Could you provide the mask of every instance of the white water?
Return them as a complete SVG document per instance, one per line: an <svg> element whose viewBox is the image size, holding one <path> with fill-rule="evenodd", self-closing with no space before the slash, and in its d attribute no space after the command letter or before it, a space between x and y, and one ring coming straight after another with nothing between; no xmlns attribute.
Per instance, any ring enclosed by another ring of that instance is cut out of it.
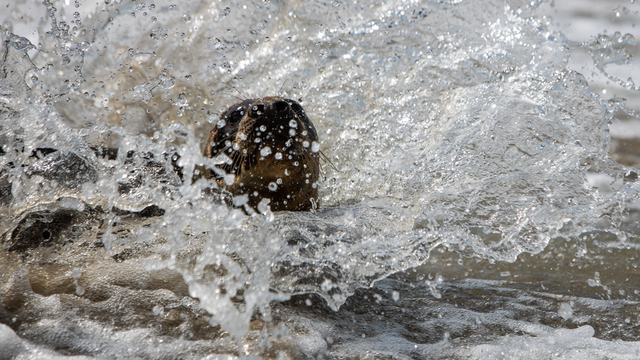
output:
<svg viewBox="0 0 640 360"><path fill-rule="evenodd" d="M396 272L435 262L429 253L437 247L460 253L462 262L474 257L500 263L543 251L554 238L566 239L583 248L592 244L583 234L601 230L595 241L606 241L606 234L614 234L613 246L632 250L638 243L627 209L639 198L634 170L610 160L608 125L624 109L620 100L600 97L582 75L570 69L573 54L583 51L595 57L602 71L611 63L626 64L636 45L631 37L600 38L600 43L576 43L566 40L547 19L532 15L538 6L496 1L364 4L305 2L210 3L193 1L176 4L108 1L104 3L55 4L56 10L37 3L18 4L4 21L8 77L1 82L3 167L12 186L10 202L0 208L5 237L33 211L68 209L81 213L103 209L79 221L75 242L51 251L36 248L28 258L5 251L1 295L7 311L3 319L19 318L13 328L33 344L14 351L25 356L55 348L62 354L160 358L185 353L194 356L237 353L236 344L245 335L244 353L267 356L266 341L245 336L256 332L256 316L264 321L271 346L293 357L303 355L356 356L379 340L334 341L337 323L313 316L303 325L289 326L305 316L294 309L286 316L275 315L272 301L303 293L317 293L336 311L356 290ZM249 97L279 93L300 100L321 134L321 148L340 171L324 166L321 209L313 213L262 214L249 218L202 195L209 183L190 181L195 165L209 162L200 156L202 142L220 110L237 100L230 84ZM595 358L614 347L622 356L638 354L636 343L618 347L594 338L586 328L555 330L522 318L516 326L499 313L497 322L512 332L582 344L578 349L560 342L556 350L569 358L582 349ZM496 355L521 346L540 346L519 338L497 340L491 345L449 348L445 342L426 341L416 353L480 358L483 351ZM52 148L63 154L75 153L83 161L69 178L49 170L52 156L28 157L38 148ZM410 354L403 332L381 326L371 330L383 340L378 354ZM112 209L139 211L151 204L164 209L164 215L135 220ZM599 286L623 290L630 307L636 306L638 283L632 281ZM96 156L94 149L118 147L118 158ZM181 182L170 161L177 153L186 181ZM420 299L442 296L434 280ZM549 271L543 274L568 286L573 278ZM638 257L630 254L625 278L633 277ZM211 337L200 336L201 322L214 327ZM451 326L465 317L459 312L453 312ZM470 343L476 344L496 338L491 334ZM605 266L619 260L605 255ZM626 91L638 91L625 81ZM538 357L533 350L521 356Z"/></svg>

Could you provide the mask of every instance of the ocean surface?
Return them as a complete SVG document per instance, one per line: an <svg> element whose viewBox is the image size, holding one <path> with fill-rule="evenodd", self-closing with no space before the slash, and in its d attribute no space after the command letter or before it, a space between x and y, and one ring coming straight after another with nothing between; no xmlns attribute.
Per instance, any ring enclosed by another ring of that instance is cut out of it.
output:
<svg viewBox="0 0 640 360"><path fill-rule="evenodd" d="M520 1L516 0L344 1L19 1L0 1L0 359L363 359L640 359L640 115L638 26L639 1ZM250 216L211 197L212 182L193 178L197 165L219 166L221 159L205 159L200 155L204 140L224 109L242 98L278 95L299 101L319 132L321 150L330 162L323 163L319 209L304 213L262 211Z"/></svg>

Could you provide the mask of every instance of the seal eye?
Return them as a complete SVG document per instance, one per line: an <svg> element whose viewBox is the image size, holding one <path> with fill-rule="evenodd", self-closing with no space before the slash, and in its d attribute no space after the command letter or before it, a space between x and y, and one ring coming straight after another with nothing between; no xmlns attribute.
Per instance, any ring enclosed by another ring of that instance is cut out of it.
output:
<svg viewBox="0 0 640 360"><path fill-rule="evenodd" d="M230 124L234 126L238 124L242 119L244 115L244 113L243 109L239 108L231 113L229 120Z"/></svg>

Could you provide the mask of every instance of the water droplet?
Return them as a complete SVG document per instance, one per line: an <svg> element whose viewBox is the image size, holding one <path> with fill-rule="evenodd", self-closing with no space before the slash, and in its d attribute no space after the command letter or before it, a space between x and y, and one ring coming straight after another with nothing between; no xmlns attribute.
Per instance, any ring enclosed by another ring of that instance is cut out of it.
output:
<svg viewBox="0 0 640 360"><path fill-rule="evenodd" d="M282 158L282 153L278 152L274 154L274 156L276 160L281 160Z"/></svg>
<svg viewBox="0 0 640 360"><path fill-rule="evenodd" d="M311 145L311 148L312 152L316 153L317 152L320 150L320 146L318 142L314 141L313 141Z"/></svg>
<svg viewBox="0 0 640 360"><path fill-rule="evenodd" d="M150 9L148 10L154 10L155 8L155 4L150 4L148 8Z"/></svg>
<svg viewBox="0 0 640 360"><path fill-rule="evenodd" d="M191 16L187 14L184 14L183 16L183 20L186 24L187 23L191 22Z"/></svg>
<svg viewBox="0 0 640 360"><path fill-rule="evenodd" d="M332 6L334 7L338 7L340 4L341 3L337 0L335 0L332 2Z"/></svg>
<svg viewBox="0 0 640 360"><path fill-rule="evenodd" d="M634 46L636 45L636 42L634 36L631 34L626 34L620 38L619 41L619 42Z"/></svg>
<svg viewBox="0 0 640 360"><path fill-rule="evenodd" d="M260 129L260 131L264 132L268 129L267 128L265 125L261 125L259 129Z"/></svg>
<svg viewBox="0 0 640 360"><path fill-rule="evenodd" d="M227 70L227 73L231 74L231 65L229 61L224 61L222 65L223 68Z"/></svg>
<svg viewBox="0 0 640 360"><path fill-rule="evenodd" d="M296 135L296 131L294 129L290 129L289 131L289 135L293 137L294 136Z"/></svg>
<svg viewBox="0 0 640 360"><path fill-rule="evenodd" d="M240 195L233 197L233 205L237 207L242 206L248 202L249 198L247 194L242 194L244 195Z"/></svg>
<svg viewBox="0 0 640 360"><path fill-rule="evenodd" d="M268 189L271 191L276 191L278 187L276 183L274 182L270 182L268 185Z"/></svg>
<svg viewBox="0 0 640 360"><path fill-rule="evenodd" d="M162 27L157 27L151 30L150 37L155 40L165 40L168 36Z"/></svg>
<svg viewBox="0 0 640 360"><path fill-rule="evenodd" d="M219 53L224 56L228 54L227 46L219 39L215 37L211 37L207 39L207 44L208 48L212 50L216 50Z"/></svg>
<svg viewBox="0 0 640 360"><path fill-rule="evenodd" d="M165 89L169 89L173 88L176 84L175 78L170 76L161 75L159 79L160 80L160 84L159 85Z"/></svg>
<svg viewBox="0 0 640 360"><path fill-rule="evenodd" d="M247 139L247 135L243 133L240 133L236 136L243 141Z"/></svg>
<svg viewBox="0 0 640 360"><path fill-rule="evenodd" d="M261 156L265 157L271 154L272 152L270 148L271 147L265 146L260 151Z"/></svg>
<svg viewBox="0 0 640 360"><path fill-rule="evenodd" d="M230 185L232 185L234 183L235 179L235 175L231 174L228 174L224 175L224 180L225 184Z"/></svg>
<svg viewBox="0 0 640 360"><path fill-rule="evenodd" d="M155 316L163 315L164 311L164 307L161 305L157 305L153 307L152 312Z"/></svg>
<svg viewBox="0 0 640 360"><path fill-rule="evenodd" d="M302 144L304 148L308 148L310 144L309 143L309 142L305 140Z"/></svg>
<svg viewBox="0 0 640 360"><path fill-rule="evenodd" d="M322 59L326 59L328 53L326 49L321 49L319 52L319 57Z"/></svg>
<svg viewBox="0 0 640 360"><path fill-rule="evenodd" d="M185 93L180 93L176 101L176 105L183 107L188 105L188 100Z"/></svg>
<svg viewBox="0 0 640 360"><path fill-rule="evenodd" d="M297 124L298 125L296 120L290 120L289 125L292 128L297 128Z"/></svg>
<svg viewBox="0 0 640 360"><path fill-rule="evenodd" d="M39 80L37 76L33 75L31 78L31 81L34 83L32 84L37 84Z"/></svg>
<svg viewBox="0 0 640 360"><path fill-rule="evenodd" d="M227 7L223 9L219 12L219 18L222 19L226 18L230 14L231 10L230 7Z"/></svg>

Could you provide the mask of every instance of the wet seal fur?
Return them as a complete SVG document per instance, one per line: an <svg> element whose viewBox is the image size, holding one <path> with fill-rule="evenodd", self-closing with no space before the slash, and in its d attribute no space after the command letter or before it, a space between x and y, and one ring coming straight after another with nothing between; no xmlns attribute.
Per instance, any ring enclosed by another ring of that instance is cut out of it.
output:
<svg viewBox="0 0 640 360"><path fill-rule="evenodd" d="M231 106L221 114L220 119L211 131L203 149L203 155L208 158L219 157L223 164L205 171L205 177L215 179L219 188L234 195L234 206L246 206L263 211L268 203L272 211L308 211L317 207L318 201L319 160L320 156L317 131L300 104L293 100L275 96L259 98L247 99Z"/></svg>

